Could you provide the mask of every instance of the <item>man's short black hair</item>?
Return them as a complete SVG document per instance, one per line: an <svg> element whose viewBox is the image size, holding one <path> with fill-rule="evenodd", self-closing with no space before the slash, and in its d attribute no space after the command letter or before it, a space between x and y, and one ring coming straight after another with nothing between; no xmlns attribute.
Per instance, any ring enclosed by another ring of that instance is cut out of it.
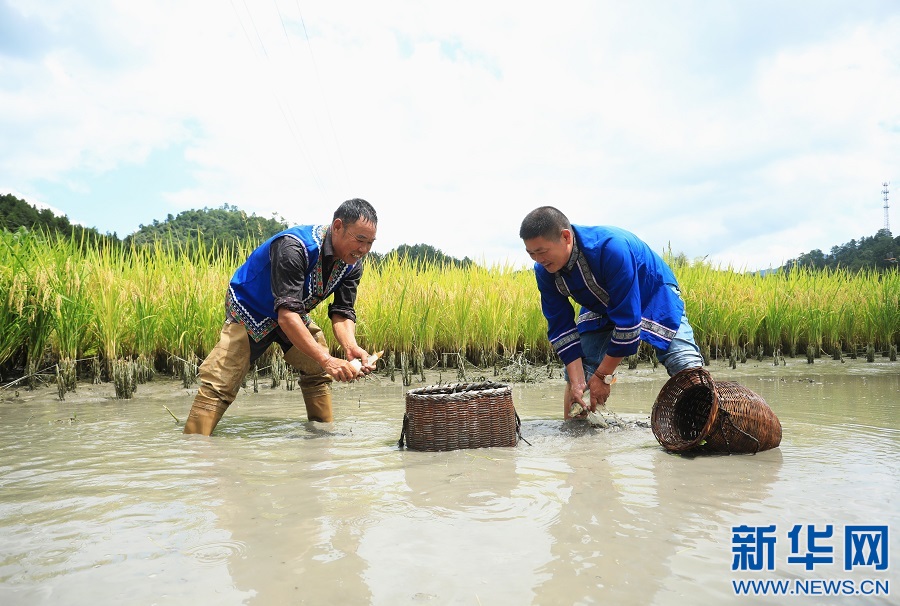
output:
<svg viewBox="0 0 900 606"><path fill-rule="evenodd" d="M334 213L333 220L341 219L344 224L353 224L360 220L367 221L377 226L377 215L375 210L370 203L362 199L355 198L346 201L341 204Z"/></svg>
<svg viewBox="0 0 900 606"><path fill-rule="evenodd" d="M531 211L523 220L520 228L519 235L522 240L528 240L539 237L555 242L559 240L564 229L571 229L571 224L565 214L551 206L542 206Z"/></svg>

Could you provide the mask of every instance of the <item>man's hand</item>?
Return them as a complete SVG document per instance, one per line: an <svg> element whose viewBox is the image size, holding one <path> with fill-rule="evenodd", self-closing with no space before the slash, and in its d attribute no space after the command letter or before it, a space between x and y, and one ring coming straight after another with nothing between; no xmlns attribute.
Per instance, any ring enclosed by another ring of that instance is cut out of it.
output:
<svg viewBox="0 0 900 606"><path fill-rule="evenodd" d="M355 362L359 364L358 368L354 367L354 372L353 379L363 374L368 374L374 370L374 364L370 367L369 362L370 355L357 344L355 337L355 322L348 318L336 314L331 317L335 337L345 353L346 359L348 364Z"/></svg>
<svg viewBox="0 0 900 606"><path fill-rule="evenodd" d="M357 374L361 373L364 374L368 374L374 370L373 366L369 366L369 354L365 350L358 346L350 346L346 353L347 361L359 360L361 366Z"/></svg>
<svg viewBox="0 0 900 606"><path fill-rule="evenodd" d="M573 383L567 383L564 398L564 419L578 418L582 418L586 416L590 404L585 402L584 397L586 386L583 382L581 384L573 386ZM583 412L577 412L579 405ZM572 409L576 409L576 413L573 416ZM578 406L574 406L576 402Z"/></svg>
<svg viewBox="0 0 900 606"><path fill-rule="evenodd" d="M607 384L595 374L592 374L588 382L588 387L590 391L590 402L589 406L591 411L595 411L597 406L605 406L606 402L610 395L612 386Z"/></svg>
<svg viewBox="0 0 900 606"><path fill-rule="evenodd" d="M581 417L586 414L590 404L583 399L587 388L584 373L582 359L579 358L565 365L568 377L568 381L564 398L564 418L568 419L572 418L571 410L573 403L578 402L583 409L583 413L576 413L575 417Z"/></svg>
<svg viewBox="0 0 900 606"><path fill-rule="evenodd" d="M338 381L351 381L357 376L357 372L349 362L331 356L327 347L317 342L298 314L283 307L278 309L278 323L292 344L309 357L316 361L324 371Z"/></svg>
<svg viewBox="0 0 900 606"><path fill-rule="evenodd" d="M595 412L597 406L605 406L611 392L611 384L607 384L598 374L605 375L610 375L614 374L623 358L605 355L601 363L592 375L588 378L587 382L590 393L590 410ZM616 380L614 376L611 382L615 383Z"/></svg>
<svg viewBox="0 0 900 606"><path fill-rule="evenodd" d="M347 382L354 380L358 375L357 371L349 361L330 356L325 362L321 364L324 371L338 381Z"/></svg>

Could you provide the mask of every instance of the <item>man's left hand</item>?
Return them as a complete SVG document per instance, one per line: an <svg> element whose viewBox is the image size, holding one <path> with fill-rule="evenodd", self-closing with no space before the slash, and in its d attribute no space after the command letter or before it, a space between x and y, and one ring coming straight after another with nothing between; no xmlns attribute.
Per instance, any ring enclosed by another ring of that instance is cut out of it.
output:
<svg viewBox="0 0 900 606"><path fill-rule="evenodd" d="M374 370L368 363L369 354L365 350L358 346L352 346L346 353L347 361L351 361L355 359L359 359L361 363L361 372L368 374Z"/></svg>
<svg viewBox="0 0 900 606"><path fill-rule="evenodd" d="M611 391L611 385L607 384L596 374L592 374L588 382L588 387L590 394L590 410L595 411L597 406L605 406L606 402L610 395Z"/></svg>

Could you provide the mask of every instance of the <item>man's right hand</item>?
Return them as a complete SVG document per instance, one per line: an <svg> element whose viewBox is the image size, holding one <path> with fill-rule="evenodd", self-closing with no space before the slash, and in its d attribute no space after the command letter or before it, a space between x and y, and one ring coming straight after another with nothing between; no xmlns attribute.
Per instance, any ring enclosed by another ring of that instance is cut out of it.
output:
<svg viewBox="0 0 900 606"><path fill-rule="evenodd" d="M564 419L577 418L582 418L586 416L590 406L589 399L585 403L584 394L587 386L582 383L580 386L574 386L570 383L567 383L564 398ZM581 406L582 412L573 416L571 412L574 402L578 402Z"/></svg>
<svg viewBox="0 0 900 606"><path fill-rule="evenodd" d="M336 381L347 382L354 380L358 375L357 371L349 361L334 357L330 357L327 361L321 365L326 373L332 376Z"/></svg>

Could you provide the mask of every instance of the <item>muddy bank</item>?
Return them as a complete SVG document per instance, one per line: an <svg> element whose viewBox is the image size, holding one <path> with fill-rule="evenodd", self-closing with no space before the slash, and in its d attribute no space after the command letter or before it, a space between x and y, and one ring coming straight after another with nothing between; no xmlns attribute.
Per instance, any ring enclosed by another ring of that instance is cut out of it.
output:
<svg viewBox="0 0 900 606"><path fill-rule="evenodd" d="M406 389L438 384L495 381L524 386L553 386L564 387L562 364L535 364L508 361L495 367L480 368L468 366L462 371L453 367L435 367L409 374L409 386L404 386L402 372L396 368L392 373L385 369L382 362L375 373L350 384L333 383L335 390L347 389L354 391L362 386L397 386ZM715 360L705 367L716 379L738 380L742 377L758 378L762 380L803 380L816 381L823 377L846 373L854 375L900 373L900 362L891 362L885 357L879 357L871 364L862 357L837 361L821 357L812 364L799 358L781 358L777 365L770 358L739 363L733 369L727 359ZM22 377L7 378L0 386L0 402L57 399L59 391L52 375L44 374L39 377L36 389L28 389ZM623 386L647 382L664 383L667 378L664 367L653 368L649 362L643 362L631 370L624 364L619 367L619 383L614 389L615 393L624 391ZM75 402L117 397L112 382L95 383L81 378L75 391L66 392L65 400ZM180 378L157 373L152 380L136 385L135 398L140 390L154 394L161 391L182 395L196 390L196 383L185 389ZM280 381L278 386L273 388L271 377L260 374L257 383L258 393L278 390L291 391L291 385L286 381ZM252 380L249 376L241 393L250 393L254 388Z"/></svg>

